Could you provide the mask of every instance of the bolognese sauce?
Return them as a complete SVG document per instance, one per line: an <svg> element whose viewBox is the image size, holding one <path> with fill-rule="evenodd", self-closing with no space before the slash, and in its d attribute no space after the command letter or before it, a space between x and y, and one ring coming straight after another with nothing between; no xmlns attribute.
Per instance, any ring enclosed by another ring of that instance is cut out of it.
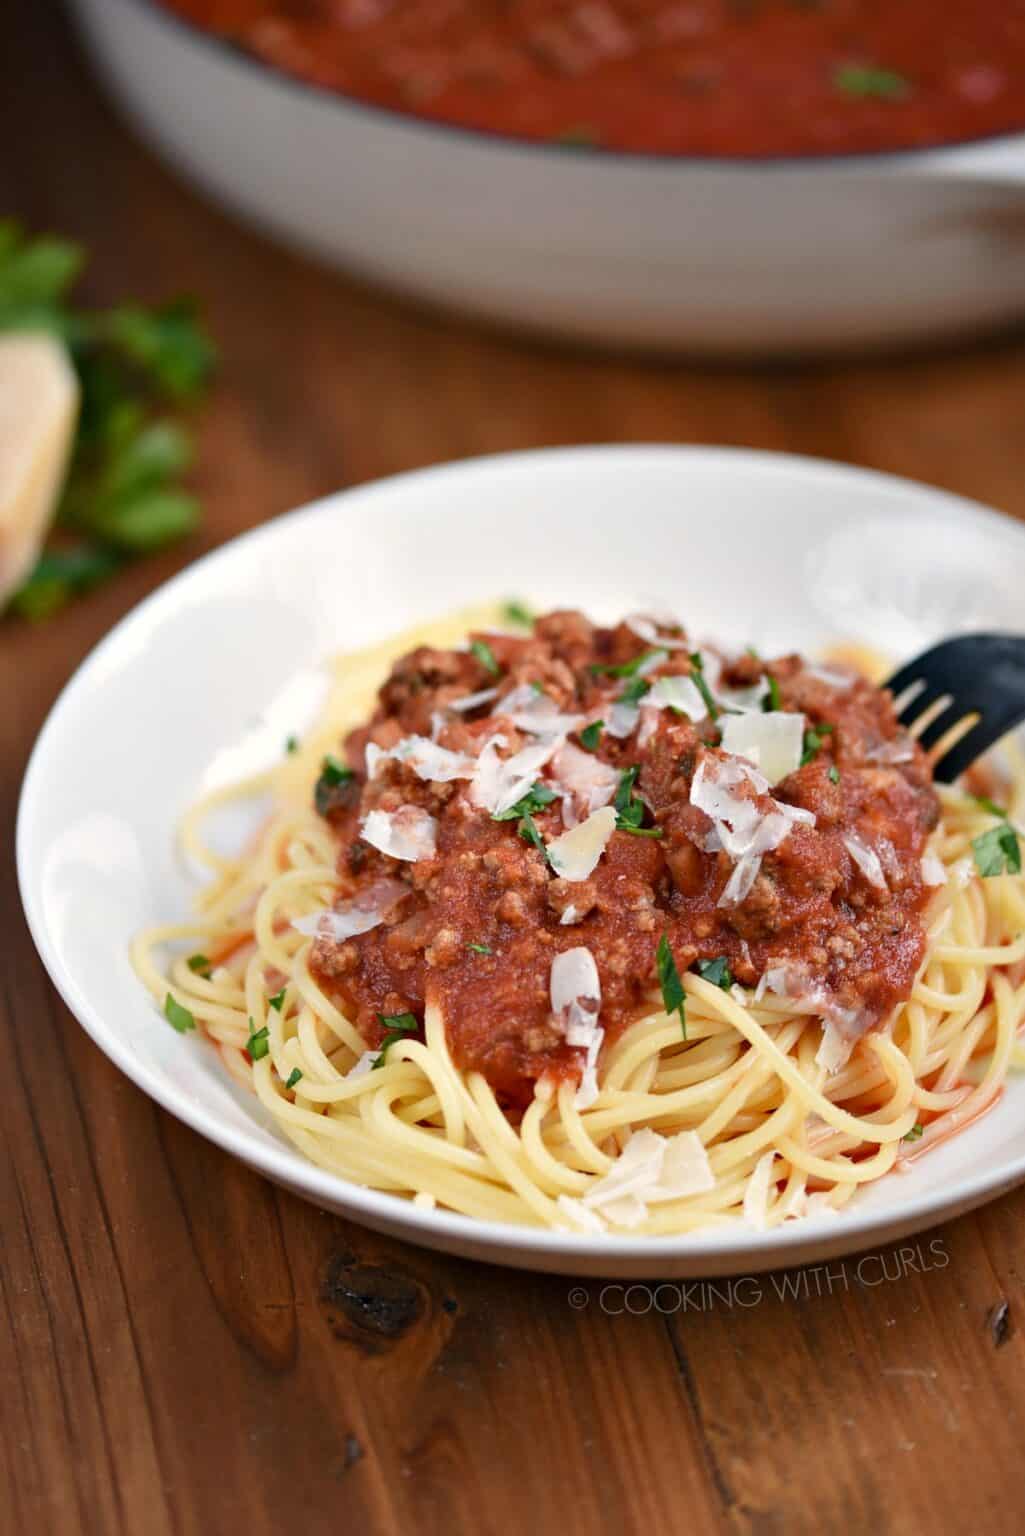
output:
<svg viewBox="0 0 1025 1536"><path fill-rule="evenodd" d="M817 667L792 654L772 659L695 649L680 626L642 616L602 628L575 611L537 618L529 634L472 634L465 649L417 648L394 664L372 716L325 762L315 801L337 838L338 907L370 913L365 930L340 939L321 930L312 947L311 972L356 1024L369 1048L379 1047L398 1017L419 1028L428 1000L437 1003L455 1064L482 1073L508 1108L524 1105L541 1077L580 1079L585 1057L553 1003L553 961L569 952L590 952L600 985L600 1017L606 1043L658 1002L658 979L667 962L675 975L691 969L722 986L769 987L832 1022L845 1049L907 997L926 949L922 913L929 891L926 843L940 816L928 760L897 722L890 695L846 669Z"/></svg>
<svg viewBox="0 0 1025 1536"><path fill-rule="evenodd" d="M163 0L171 10L296 78L390 109L505 136L638 152L738 156L824 154L918 147L1021 129L1025 124L1025 4L1016 0L774 0L461 0Z"/></svg>

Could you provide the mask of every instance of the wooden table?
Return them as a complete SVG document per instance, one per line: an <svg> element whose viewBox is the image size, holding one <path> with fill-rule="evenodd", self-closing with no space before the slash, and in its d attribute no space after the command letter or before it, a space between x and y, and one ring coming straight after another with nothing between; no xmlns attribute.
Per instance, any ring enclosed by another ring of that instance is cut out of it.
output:
<svg viewBox="0 0 1025 1536"><path fill-rule="evenodd" d="M406 1532L482 1536L530 1527L539 1536L603 1533L1020 1531L1025 1510L1025 1189L888 1255L790 1278L797 1296L772 1280L630 1298L588 1282L574 1307L570 1281L473 1266L379 1238L280 1193L155 1108L100 1055L56 998L23 926L10 857L0 871L3 1182L0 1200L3 1293L0 1528L26 1536ZM931 480L1025 516L1025 341L889 364L752 371L610 361L497 337L408 308L331 276L247 234L188 192L136 143L99 97L59 16L40 0L7 0L0 53L0 210L86 240L94 256L87 289L96 300L196 292L223 349L224 369L204 423L197 483L207 505L206 531L187 548L135 569L43 628L0 625L0 746L3 846L9 852L18 788L28 751L53 697L82 657L122 613L181 564L253 523L336 487L450 457L557 442L655 440L748 444L836 457Z"/></svg>

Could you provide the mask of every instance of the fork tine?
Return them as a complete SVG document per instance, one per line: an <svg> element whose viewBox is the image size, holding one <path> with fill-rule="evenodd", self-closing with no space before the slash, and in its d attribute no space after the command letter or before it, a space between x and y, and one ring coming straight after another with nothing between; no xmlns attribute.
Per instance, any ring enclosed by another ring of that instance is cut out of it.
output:
<svg viewBox="0 0 1025 1536"><path fill-rule="evenodd" d="M934 764L933 776L936 781L947 784L952 783L964 773L999 737L989 737L984 728L984 723L980 720L946 753Z"/></svg>
<svg viewBox="0 0 1025 1536"><path fill-rule="evenodd" d="M957 700L950 699L932 720L918 733L916 738L920 746L927 751L935 745L962 719L970 712L964 709Z"/></svg>

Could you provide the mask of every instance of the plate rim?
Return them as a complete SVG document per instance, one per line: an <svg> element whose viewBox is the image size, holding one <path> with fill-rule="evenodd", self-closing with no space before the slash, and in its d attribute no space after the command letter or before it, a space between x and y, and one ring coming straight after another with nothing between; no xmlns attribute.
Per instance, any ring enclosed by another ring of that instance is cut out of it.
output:
<svg viewBox="0 0 1025 1536"><path fill-rule="evenodd" d="M635 1237L607 1234L600 1237L470 1217L443 1210L427 1210L320 1168L285 1141L265 1146L249 1132L221 1120L138 1059L68 971L41 912L28 859L41 766L75 696L129 632L174 604L181 591L219 563L234 561L240 547L280 537L283 528L352 511L360 502L423 482L543 466L572 465L583 458L642 462L741 464L759 473L781 472L880 485L1020 540L1025 554L1025 524L971 498L903 476L815 456L723 445L631 443L570 445L482 455L428 465L342 488L237 534L185 566L130 609L88 652L56 695L32 746L19 793L15 837L18 890L30 935L50 979L75 1020L107 1058L151 1100L219 1148L304 1198L345 1210L348 1218L394 1232L417 1245L468 1251L486 1261L532 1267L523 1256L537 1255L536 1269L555 1268L551 1261L561 1258L573 1268L606 1260L620 1273L625 1265L665 1265L721 1258L734 1273L737 1259L748 1259L761 1268L785 1267L807 1249L828 1245L833 1252L858 1252L878 1234L921 1231L949 1213L963 1212L1025 1181L1025 1153L917 1196L898 1211L841 1212L842 1230L832 1217L809 1218L762 1231L739 1226L680 1235Z"/></svg>

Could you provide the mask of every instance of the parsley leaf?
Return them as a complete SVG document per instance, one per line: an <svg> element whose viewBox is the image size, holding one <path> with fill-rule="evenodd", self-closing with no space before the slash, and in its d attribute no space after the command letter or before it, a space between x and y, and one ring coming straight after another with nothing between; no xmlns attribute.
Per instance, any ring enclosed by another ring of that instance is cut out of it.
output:
<svg viewBox="0 0 1025 1536"><path fill-rule="evenodd" d="M490 947L484 944L469 942L466 947L471 951L480 954L489 956L493 953Z"/></svg>
<svg viewBox="0 0 1025 1536"><path fill-rule="evenodd" d="M838 785L840 781L840 771L835 763L829 768L828 776L831 782Z"/></svg>
<svg viewBox="0 0 1025 1536"><path fill-rule="evenodd" d="M377 1018L386 1032L373 1067L373 1071L384 1065L386 1053L393 1044L418 1030L418 1022L411 1012L389 1015L377 1014Z"/></svg>
<svg viewBox="0 0 1025 1536"><path fill-rule="evenodd" d="M199 952L189 957L187 961L188 970L205 978L210 978L212 968L211 963L207 956Z"/></svg>
<svg viewBox="0 0 1025 1536"><path fill-rule="evenodd" d="M804 766L813 761L820 751L822 744L822 738L820 733L814 729L806 729L803 738L803 749L799 765Z"/></svg>
<svg viewBox="0 0 1025 1536"><path fill-rule="evenodd" d="M314 787L314 802L317 813L324 816L336 805L338 798L333 792L341 786L347 784L354 779L353 771L344 764L333 754L329 754L323 759L321 773Z"/></svg>
<svg viewBox="0 0 1025 1536"><path fill-rule="evenodd" d="M729 991L733 984L734 978L727 957L720 956L710 960L696 962L696 971L703 979L725 991Z"/></svg>
<svg viewBox="0 0 1025 1536"><path fill-rule="evenodd" d="M640 768L635 765L622 773L613 806L617 813L616 828L639 836L658 838L663 837L663 829L659 827L644 828L642 824L646 808L645 803L633 794L633 787Z"/></svg>
<svg viewBox="0 0 1025 1536"><path fill-rule="evenodd" d="M165 997L164 1012L168 1021L177 1032L183 1034L195 1029L196 1023L194 1016L187 1008L177 1002L169 991Z"/></svg>
<svg viewBox="0 0 1025 1536"><path fill-rule="evenodd" d="M518 827L519 836L530 843L547 859L547 848L531 813L525 813L520 819Z"/></svg>
<svg viewBox="0 0 1025 1536"><path fill-rule="evenodd" d="M1003 820L1007 820L1008 816L1007 811L991 799L985 796L974 796L975 801L982 809L995 816Z"/></svg>
<svg viewBox="0 0 1025 1536"><path fill-rule="evenodd" d="M29 237L12 221L0 221L0 331L47 331L67 346L81 388L81 405L69 473L58 504L55 525L71 537L45 550L30 575L10 601L11 611L30 620L44 620L70 600L109 578L127 559L153 551L193 530L198 520L198 503L176 483L192 461L192 440L179 419L160 413L166 403L177 411L199 398L215 363L215 352L189 306L181 302L157 307L121 306L105 311L85 311L74 308L69 294L84 262L81 247L58 239Z"/></svg>
<svg viewBox="0 0 1025 1536"><path fill-rule="evenodd" d="M497 821L513 820L543 810L557 798L556 792L538 780L514 805L500 813L494 813L491 819Z"/></svg>
<svg viewBox="0 0 1025 1536"><path fill-rule="evenodd" d="M298 1082L302 1080L304 1073L298 1068L294 1068L290 1073L285 1083L286 1090L294 1089Z"/></svg>
<svg viewBox="0 0 1025 1536"><path fill-rule="evenodd" d="M598 747L604 726L604 720L598 720L593 722L580 731L579 738L583 747L588 751L595 752Z"/></svg>
<svg viewBox="0 0 1025 1536"><path fill-rule="evenodd" d="M679 1015L684 1040L687 1038L686 1017L686 997L681 977L674 958L667 934L663 933L659 941L656 956L657 970L666 1014L676 1011Z"/></svg>
<svg viewBox="0 0 1025 1536"><path fill-rule="evenodd" d="M500 667L489 644L482 640L474 640L470 645L470 651L490 676L498 676L500 672Z"/></svg>
<svg viewBox="0 0 1025 1536"><path fill-rule="evenodd" d="M835 71L833 78L836 88L850 96L865 99L897 100L904 99L909 93L910 87L906 78L894 71L869 65L844 64Z"/></svg>
<svg viewBox="0 0 1025 1536"><path fill-rule="evenodd" d="M924 1133L924 1126L920 1123L916 1123L905 1135L902 1139L911 1142L916 1141L921 1138Z"/></svg>
<svg viewBox="0 0 1025 1536"><path fill-rule="evenodd" d="M249 1036L245 1049L250 1058L254 1062L267 1056L270 1050L269 1039L269 1027L264 1025L259 1031L254 1030L254 1022L251 1016L249 1021Z"/></svg>
<svg viewBox="0 0 1025 1536"><path fill-rule="evenodd" d="M647 679L642 677L634 677L629 680L617 697L617 702L628 704L636 704L649 692L651 686Z"/></svg>
<svg viewBox="0 0 1025 1536"><path fill-rule="evenodd" d="M773 675L767 673L766 678L769 692L762 702L762 712L780 711L782 707L782 700L779 682Z"/></svg>
<svg viewBox="0 0 1025 1536"><path fill-rule="evenodd" d="M507 601L502 607L502 615L506 622L526 628L532 628L534 621L534 617L531 611L519 600L512 599Z"/></svg>
<svg viewBox="0 0 1025 1536"><path fill-rule="evenodd" d="M269 999L269 1006L279 1012L282 1011L287 988L282 988L278 993Z"/></svg>
<svg viewBox="0 0 1025 1536"><path fill-rule="evenodd" d="M286 740L285 749L287 755L293 755L299 750L299 740L297 736L293 735L289 735Z"/></svg>
<svg viewBox="0 0 1025 1536"><path fill-rule="evenodd" d="M596 675L605 675L616 678L630 678L635 676L643 665L653 657L665 654L661 649L656 647L647 649L631 660L622 664L603 664L597 663L591 664L589 670Z"/></svg>
<svg viewBox="0 0 1025 1536"><path fill-rule="evenodd" d="M692 679L700 692L710 718L713 722L719 719L720 710L714 699L710 688L704 675L703 664L703 658L700 652L696 651L689 656L692 668Z"/></svg>
<svg viewBox="0 0 1025 1536"><path fill-rule="evenodd" d="M1022 868L1021 851L1017 831L1005 820L974 839L971 844L975 863L981 876L986 877L1020 873Z"/></svg>

